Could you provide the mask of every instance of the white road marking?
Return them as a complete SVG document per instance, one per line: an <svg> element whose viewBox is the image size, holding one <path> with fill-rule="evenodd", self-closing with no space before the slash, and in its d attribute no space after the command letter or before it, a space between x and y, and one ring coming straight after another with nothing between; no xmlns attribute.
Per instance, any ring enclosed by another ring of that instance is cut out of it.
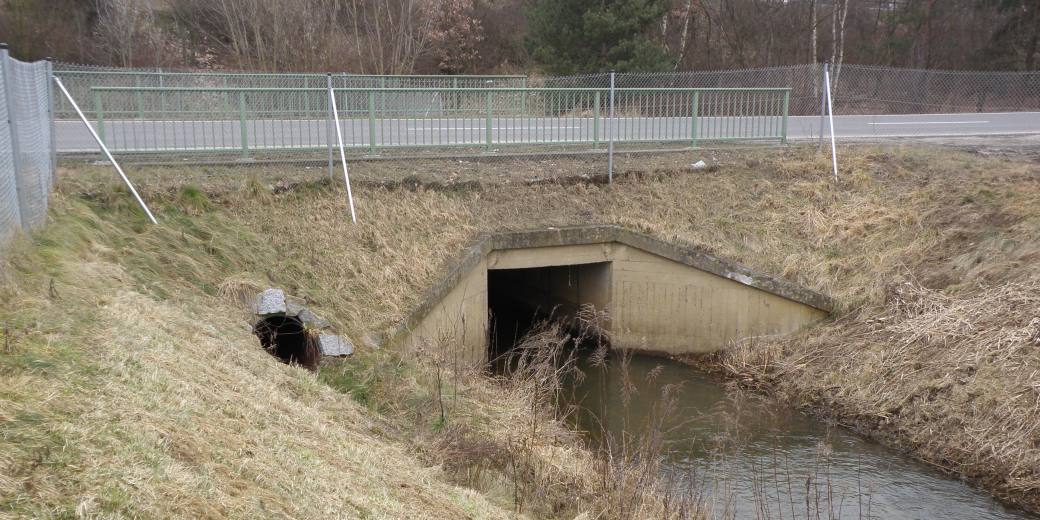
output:
<svg viewBox="0 0 1040 520"><path fill-rule="evenodd" d="M987 124L991 121L980 121L924 121L902 122L873 122L867 124L869 125L927 125L950 124Z"/></svg>

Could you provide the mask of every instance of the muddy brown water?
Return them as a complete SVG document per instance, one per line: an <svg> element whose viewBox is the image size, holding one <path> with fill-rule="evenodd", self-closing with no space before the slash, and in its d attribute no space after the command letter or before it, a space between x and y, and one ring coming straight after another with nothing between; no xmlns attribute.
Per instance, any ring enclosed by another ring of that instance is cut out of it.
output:
<svg viewBox="0 0 1040 520"><path fill-rule="evenodd" d="M644 431L664 385L679 385L675 406L664 421L665 442L663 471L676 488L689 489L714 518L789 519L793 518L848 519L1036 519L1040 517L1003 506L987 494L894 451L867 440L841 427L831 426L776 401L743 393L692 367L664 359L637 355L628 362L627 379L631 384L626 407L622 389L626 378L616 357L603 368L590 367L587 359L578 364L586 376L572 383L566 402L579 405L575 420L597 442L603 442L603 431L614 438Z"/></svg>

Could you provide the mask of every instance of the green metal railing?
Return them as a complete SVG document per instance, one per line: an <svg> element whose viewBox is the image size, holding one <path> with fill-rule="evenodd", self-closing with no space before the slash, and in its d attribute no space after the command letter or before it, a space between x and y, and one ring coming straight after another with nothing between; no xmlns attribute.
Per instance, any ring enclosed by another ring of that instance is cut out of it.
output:
<svg viewBox="0 0 1040 520"><path fill-rule="evenodd" d="M693 147L707 141L786 141L790 89L777 88L739 89L662 88L621 88L613 91L615 117L609 118L609 88L446 87L334 88L346 148L371 154L387 149L465 147L489 151L506 147L569 146L599 147L611 139L617 143L678 143ZM117 153L237 152L247 157L255 153L328 148L329 136L328 90L324 88L178 87L98 87L91 87L89 111L106 143Z"/></svg>
<svg viewBox="0 0 1040 520"><path fill-rule="evenodd" d="M61 79L76 100L87 100L93 87L210 88L293 88L297 89L326 88L328 73L256 73L234 72L181 72L137 70L87 70L63 69L59 67L53 72ZM516 75L374 75L336 73L330 75L336 88L470 88L491 87L527 87L528 76ZM59 118L75 118L74 112L65 99L57 99L55 110Z"/></svg>

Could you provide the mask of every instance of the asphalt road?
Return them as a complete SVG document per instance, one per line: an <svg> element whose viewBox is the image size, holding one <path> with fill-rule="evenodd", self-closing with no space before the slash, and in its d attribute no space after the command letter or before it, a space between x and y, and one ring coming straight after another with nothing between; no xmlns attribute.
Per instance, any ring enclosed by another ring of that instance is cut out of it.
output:
<svg viewBox="0 0 1040 520"><path fill-rule="evenodd" d="M243 134L249 151L318 148L327 146L326 134L331 128L324 119L246 120L244 127L238 120L194 121L110 120L105 122L104 135L106 143L115 151L165 151L242 150ZM534 118L496 116L491 119L490 136L493 148L526 144L604 143L612 133L618 143L676 141L692 141L693 123L689 117L620 117L613 122L586 117ZM864 115L834 116L835 135L839 138L874 138L1040 134L1040 112L1014 112L1010 113L971 113L908 115ZM400 119L350 119L341 121L344 144L350 148L368 149L373 138L377 146L487 146L489 131L486 118L408 118ZM725 139L750 140L777 140L782 131L780 117L706 117L697 119L697 138L703 141ZM79 120L56 121L56 145L59 153L97 151L97 146ZM793 116L788 121L788 138L794 140L819 138L820 116Z"/></svg>
<svg viewBox="0 0 1040 520"><path fill-rule="evenodd" d="M963 113L908 115L867 115L835 116L834 121L835 133L837 137L855 138L924 137L996 135L1040 134L1040 112L1007 112L1005 113ZM790 117L790 138L817 138L820 130L820 116L805 117ZM829 136L826 125L823 132Z"/></svg>

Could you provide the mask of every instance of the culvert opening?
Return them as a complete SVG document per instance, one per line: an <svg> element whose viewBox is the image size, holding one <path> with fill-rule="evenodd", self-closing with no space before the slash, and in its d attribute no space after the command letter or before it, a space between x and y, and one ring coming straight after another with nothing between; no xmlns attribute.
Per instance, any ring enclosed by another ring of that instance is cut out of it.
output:
<svg viewBox="0 0 1040 520"><path fill-rule="evenodd" d="M492 364L492 369L499 369L495 362L501 361L534 324L550 318L570 323L574 320L582 306L589 305L601 311L606 309L610 292L611 262L596 263L512 269L492 269L488 271L488 295L489 317L488 359Z"/></svg>
<svg viewBox="0 0 1040 520"><path fill-rule="evenodd" d="M278 315L263 318L254 325L253 332L260 339L261 345L265 350L285 363L299 365L313 371L317 369L320 356L316 338L307 331L302 321L295 317Z"/></svg>

